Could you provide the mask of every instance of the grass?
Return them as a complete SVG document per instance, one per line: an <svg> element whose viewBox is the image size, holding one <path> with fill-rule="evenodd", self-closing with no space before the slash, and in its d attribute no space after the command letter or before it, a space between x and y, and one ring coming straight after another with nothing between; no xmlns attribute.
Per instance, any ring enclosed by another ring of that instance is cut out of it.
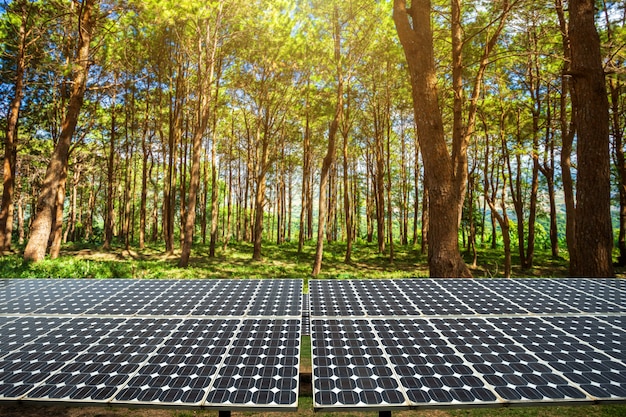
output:
<svg viewBox="0 0 626 417"><path fill-rule="evenodd" d="M55 260L45 259L37 263L29 264L23 262L19 248L17 252L0 258L0 276L21 278L36 277L111 278L301 278L307 280L310 276L315 251L312 242L305 246L302 252L298 252L297 243L276 244L265 242L263 246L263 258L259 261L252 261L252 245L248 243L233 243L225 249L219 248L214 258L209 257L208 246L195 245L188 268L178 268L179 251L168 255L161 246L151 246L141 250L133 247L129 252L118 246L106 251L95 245L81 244L64 245L60 258ZM351 263L344 263L345 243L326 243L322 271L318 278L336 279L425 277L429 275L426 258L417 247L394 245L395 258L391 263L388 254L379 254L376 245L362 241L355 244ZM519 277L524 276L560 277L567 276L567 259L552 259L549 253L538 251L535 256L535 266L527 271L514 266L520 262L513 256L513 276ZM477 266L471 268L475 277L497 277L503 274L503 258L501 250L479 249ZM464 253L467 263L471 262L471 257Z"/></svg>

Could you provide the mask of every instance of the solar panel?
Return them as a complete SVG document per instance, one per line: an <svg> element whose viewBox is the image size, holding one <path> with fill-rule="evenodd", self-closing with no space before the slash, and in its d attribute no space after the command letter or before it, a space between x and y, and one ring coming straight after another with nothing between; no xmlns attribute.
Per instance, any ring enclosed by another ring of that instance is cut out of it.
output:
<svg viewBox="0 0 626 417"><path fill-rule="evenodd" d="M61 299L94 283L94 281L86 280L45 280L38 289L36 283L33 287L29 287L23 284L18 287L27 289L23 294L16 294L17 296L13 298L10 294L1 297L7 301L0 306L0 314L25 314L33 312Z"/></svg>
<svg viewBox="0 0 626 417"><path fill-rule="evenodd" d="M604 401L626 401L626 320L619 280L541 279L485 280L447 279L443 280L343 281L310 281L311 303L314 407L318 409L381 409L424 407L450 407L568 403L592 403ZM354 290L355 297L350 301L349 289ZM343 299L348 299L348 306L340 305ZM393 305L410 307L393 310ZM364 296L365 289L376 293Z"/></svg>
<svg viewBox="0 0 626 417"><path fill-rule="evenodd" d="M190 407L297 409L300 350L302 280L251 281L219 280L57 280L39 283L31 280L18 283L2 283L8 313L0 314L0 400L92 404Z"/></svg>
<svg viewBox="0 0 626 417"><path fill-rule="evenodd" d="M45 280L5 280L0 289L0 314L27 314L32 313L45 314L138 315L183 316L189 315L210 317L215 316L230 316L234 317L247 316L288 316L297 317L301 316L302 280L296 280L64 280Z"/></svg>

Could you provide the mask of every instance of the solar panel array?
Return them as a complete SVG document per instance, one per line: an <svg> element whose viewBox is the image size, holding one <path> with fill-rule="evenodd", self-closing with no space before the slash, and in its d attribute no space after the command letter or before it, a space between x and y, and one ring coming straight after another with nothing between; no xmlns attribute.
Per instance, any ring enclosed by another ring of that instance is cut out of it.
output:
<svg viewBox="0 0 626 417"><path fill-rule="evenodd" d="M320 409L378 409L600 402L626 400L626 279L500 279L478 280L456 279L371 280L311 280L309 298L302 295L302 280L0 280L0 400L152 406L209 407L224 409L297 409L299 383L300 337L310 320L311 328L314 408Z"/></svg>
<svg viewBox="0 0 626 417"><path fill-rule="evenodd" d="M332 281L313 280L309 282L310 293L314 407L318 409L385 409L423 407L445 407L626 401L626 279L490 279L480 280L458 279L412 279L408 280L360 280Z"/></svg>
<svg viewBox="0 0 626 417"><path fill-rule="evenodd" d="M300 352L302 280L38 280L0 280L0 400L195 407L289 409L297 409Z"/></svg>

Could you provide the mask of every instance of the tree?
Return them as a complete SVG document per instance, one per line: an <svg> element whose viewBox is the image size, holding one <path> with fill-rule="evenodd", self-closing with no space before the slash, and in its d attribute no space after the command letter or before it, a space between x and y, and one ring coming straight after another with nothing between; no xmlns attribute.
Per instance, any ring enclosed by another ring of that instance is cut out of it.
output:
<svg viewBox="0 0 626 417"><path fill-rule="evenodd" d="M405 0L394 0L393 16L399 38L404 50L410 74L415 117L425 173L425 185L428 189L430 217L428 243L428 257L431 277L471 277L471 273L461 257L458 242L459 203L462 199L461 190L455 186L455 176L464 175L458 172L448 151L444 135L444 127L440 108L434 54L433 34L431 26L430 0L414 0L408 10Z"/></svg>
<svg viewBox="0 0 626 417"><path fill-rule="evenodd" d="M18 123L25 86L26 71L31 58L28 53L29 45L36 41L38 36L33 39L33 33L35 26L33 22L35 16L38 12L38 5L24 0L20 0L10 5L8 12L10 16L15 16L19 22L17 26L9 24L12 37L17 38L17 44L13 45L14 53L13 59L15 70L13 81L13 97L10 102L5 132L5 143L3 173L3 190L0 211L0 255L6 251L10 251L13 226L14 203L13 198L15 186L18 127Z"/></svg>
<svg viewBox="0 0 626 417"><path fill-rule="evenodd" d="M574 276L605 277L614 276L612 260L613 237L610 210L610 164L609 141L609 108L604 71L602 63L600 40L595 24L595 2L591 0L570 0L569 14L570 18L569 35L571 54L571 75L573 80L574 110L576 121L578 144L577 152L578 164L576 192L576 248L578 263L572 272Z"/></svg>
<svg viewBox="0 0 626 417"><path fill-rule="evenodd" d="M24 260L36 262L42 260L45 256L48 241L53 223L53 217L57 202L57 194L67 170L70 147L71 143L83 102L90 62L90 45L98 11L99 0L83 0L78 11L78 39L73 71L73 82L65 117L62 124L61 134L55 147L47 169L43 185L37 203L37 213L31 227L31 235L24 252Z"/></svg>
<svg viewBox="0 0 626 417"><path fill-rule="evenodd" d="M196 201L200 180L200 160L202 141L209 122L211 107L211 88L214 78L216 62L216 56L219 44L219 34L221 27L223 5L221 1L214 10L202 10L206 13L210 12L210 16L203 19L198 19L195 26L195 31L198 37L197 42L197 92L198 97L196 125L193 135L193 142L191 176L184 228L184 238L179 266L187 267L194 235L196 212ZM212 232L212 242L214 248L213 230ZM215 181L213 186L215 190Z"/></svg>

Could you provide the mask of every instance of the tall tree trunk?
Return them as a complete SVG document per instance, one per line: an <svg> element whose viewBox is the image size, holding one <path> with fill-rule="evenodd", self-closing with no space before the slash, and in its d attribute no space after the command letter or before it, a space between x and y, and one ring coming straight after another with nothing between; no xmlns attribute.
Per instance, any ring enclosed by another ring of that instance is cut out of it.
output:
<svg viewBox="0 0 626 417"><path fill-rule="evenodd" d="M95 171L92 176L92 182L89 187L89 194L88 198L86 218L85 227L85 240L89 241L92 235L93 231L93 217L95 208L96 198L96 189L95 191L96 183L95 179L96 177Z"/></svg>
<svg viewBox="0 0 626 417"><path fill-rule="evenodd" d="M615 154L616 166L618 173L618 185L620 200L620 205L619 216L620 222L618 242L619 252L618 264L621 266L626 266L626 159L624 151L624 132L620 123L620 97L622 97L622 85L619 80L611 79L609 85L611 101L612 127L612 133L615 143Z"/></svg>
<svg viewBox="0 0 626 417"><path fill-rule="evenodd" d="M213 122L211 156L211 223L210 238L209 257L215 257L218 233L219 197L218 172L217 161L217 138L218 136L216 132L217 120L217 114L214 115ZM218 65L217 72L215 94L215 98L214 102L217 103L219 98L219 93L221 74L221 61ZM211 60L214 61L218 46L216 38L215 41ZM210 77L212 81L215 70L214 67L212 65ZM217 32L213 35L217 37ZM221 12L221 5L220 7L220 14Z"/></svg>
<svg viewBox="0 0 626 417"><path fill-rule="evenodd" d="M387 215L388 244L389 250L389 261L393 264L395 255L394 251L393 230L393 212L391 196L391 190L392 186L391 179L391 126L392 122L391 117L391 101L388 83L386 86L385 98L386 104L385 115L386 133L386 158L385 163L386 177L386 191L387 207L386 211ZM389 70L389 62L387 66Z"/></svg>
<svg viewBox="0 0 626 417"><path fill-rule="evenodd" d="M576 213L574 183L573 176L571 171L572 167L571 156L573 148L573 144L576 128L574 117L568 118L568 97L571 93L571 86L572 82L570 77L571 59L571 55L569 33L569 26L565 16L564 6L562 0L555 0L555 7L559 21L560 28L562 36L562 42L564 54L561 82L560 111L560 117L562 144L560 163L562 177L566 215L566 241L568 249L570 261L570 274L573 274L578 268L578 258L575 229L576 229ZM576 107L576 96L572 94L571 98L573 107Z"/></svg>
<svg viewBox="0 0 626 417"><path fill-rule="evenodd" d="M547 95L548 99L547 105L545 134L543 163L539 167L542 174L546 178L550 209L550 226L549 233L551 245L551 253L553 258L557 259L559 255L557 208L555 186L555 144L554 135L552 127L552 107L551 92L552 90L549 86Z"/></svg>
<svg viewBox="0 0 626 417"><path fill-rule="evenodd" d="M201 116L198 127L196 127L193 138L192 163L190 185L188 196L186 215L184 225L184 236L180 259L178 265L187 268L192 247L195 224L195 210L200 177L200 159L203 135L206 129L209 114L208 107L204 102L201 107L205 113ZM208 100L203 96L202 100Z"/></svg>
<svg viewBox="0 0 626 417"><path fill-rule="evenodd" d="M116 123L116 89L114 88L111 107L111 128L109 144L109 148L107 166L107 196L104 229L104 236L103 249L106 250L110 249L113 236L114 214L114 204L115 200L114 196L115 184L115 165L117 124ZM113 78L116 82L117 77Z"/></svg>
<svg viewBox="0 0 626 417"><path fill-rule="evenodd" d="M467 40L463 38L462 15L462 0L451 0L452 77L453 89L453 132L452 149L453 185L458 197L457 204L459 223L461 219L464 199L468 182L468 161L467 152L472 135L474 134L478 104L481 97L481 91L486 69L490 61L491 54L503 29L511 8L508 0L500 1L501 13L497 20L498 24L490 35L483 49L476 74L472 82L472 92L468 105L466 123L463 119L463 109L465 105L465 99L463 93L463 75L466 67L463 61L462 49Z"/></svg>
<svg viewBox="0 0 626 417"><path fill-rule="evenodd" d="M617 173L617 184L619 192L620 207L619 212L619 226L618 247L619 249L618 266L626 266L626 159L624 151L624 130L626 127L622 123L622 116L626 110L623 98L624 90L624 82L618 77L611 77L608 83L609 91L611 122L611 135L614 140L615 158L615 162ZM608 8L605 0L604 4L606 31L609 45L615 42L614 33ZM614 57L614 61L609 64L618 68L624 65L623 59L615 61L618 57ZM622 14L622 27L626 25L626 15Z"/></svg>
<svg viewBox="0 0 626 417"><path fill-rule="evenodd" d="M193 139L191 174L186 214L184 225L184 236L179 267L187 267L191 251L195 227L197 198L200 182L200 162L202 147L202 139L208 126L211 110L211 91L210 87L213 82L215 70L215 58L218 46L218 30L220 26L222 7L220 3L216 22L212 33L207 27L205 37L205 43L212 46L210 51L203 50L201 39L198 43L198 91L200 95L197 118L197 125L194 132ZM213 176L215 176L215 133L213 133ZM213 227L212 224L211 242L213 250L211 256L214 256ZM213 189L216 185L214 179Z"/></svg>
<svg viewBox="0 0 626 417"><path fill-rule="evenodd" d="M147 212L148 176L149 145L148 140L152 141L152 135L148 138L149 131L150 109L150 102L147 96L146 98L146 102L143 126L141 136L142 157L141 180L140 203L140 214L139 237L139 249L145 249ZM149 94L151 82L150 78L147 79L146 92Z"/></svg>
<svg viewBox="0 0 626 417"><path fill-rule="evenodd" d="M217 144L215 143L217 136L214 132L213 137L211 151L211 223L210 234L209 257L215 257L215 251L217 243L218 217L219 212L218 207L219 190L217 170L217 158L216 154L217 150Z"/></svg>
<svg viewBox="0 0 626 417"><path fill-rule="evenodd" d="M327 205L328 197L327 192L330 175L335 161L336 151L336 136L340 122L343 118L344 104L344 84L341 57L341 50L340 27L337 7L335 7L333 21L334 59L336 67L337 84L335 110L334 116L329 128L327 151L323 160L320 178L320 189L317 238L316 251L312 270L312 274L315 278L320 273L322 264L323 256L324 239L327 223L328 210Z"/></svg>
<svg viewBox="0 0 626 417"><path fill-rule="evenodd" d="M22 245L25 240L25 219L24 212L25 198L20 195L17 202L17 209L18 231L18 244Z"/></svg>
<svg viewBox="0 0 626 417"><path fill-rule="evenodd" d="M201 203L201 210L202 210L200 223L202 243L206 244L207 231L208 207L209 179L209 169L208 171L209 163L208 148L205 147L204 156L204 163L202 167L202 179L203 187L202 191L200 205Z"/></svg>
<svg viewBox="0 0 626 417"><path fill-rule="evenodd" d="M613 236L610 211L610 163L609 140L609 109L599 38L595 25L595 2L591 0L569 0L570 24L569 33L571 53L571 72L573 80L573 93L576 98L574 109L577 125L577 159L578 163L576 197L576 233L578 262L577 267L573 272L575 276L600 277L609 277L614 276L612 260Z"/></svg>
<svg viewBox="0 0 626 417"><path fill-rule="evenodd" d="M434 56L433 36L431 26L430 0L419 0L413 2L410 10L407 9L405 0L394 0L393 16L398 34L403 47L410 71L415 118L417 125L425 172L425 181L429 194L429 212L436 214L430 218L429 240L429 267L431 277L472 277L461 256L458 243L458 231L460 190L455 187L455 181L453 161L448 151L444 135L442 117L438 102L437 81Z"/></svg>
<svg viewBox="0 0 626 417"><path fill-rule="evenodd" d="M132 222L131 221L131 206L133 198L131 192L133 171L134 171L133 163L134 145L128 145L126 150L127 152L127 156L124 189L124 209L123 238L126 251L130 249L130 238ZM126 142L129 143L128 137Z"/></svg>
<svg viewBox="0 0 626 417"><path fill-rule="evenodd" d="M352 257L352 248L353 244L352 233L353 224L352 220L351 203L349 179L348 150L348 132L342 128L343 146L342 150L343 152L343 185L344 191L343 195L345 227L346 233L346 251L344 259L344 262L348 264L352 262L351 255Z"/></svg>
<svg viewBox="0 0 626 417"><path fill-rule="evenodd" d="M151 234L150 238L151 242L157 242L159 235L159 218L158 214L159 210L159 189L158 184L156 180L152 180L152 171L155 165L157 170L156 177L159 177L160 165L161 164L155 163L154 159L151 154L151 162L148 176L151 180L153 191L152 217Z"/></svg>
<svg viewBox="0 0 626 417"><path fill-rule="evenodd" d="M50 259L57 259L60 254L62 239L63 221L64 203L66 195L67 171L67 166L66 166L60 180L57 193L56 205L54 209L55 213L53 217L50 239L51 240L50 249Z"/></svg>
<svg viewBox="0 0 626 417"><path fill-rule="evenodd" d="M185 202L187 198L187 179L188 163L189 145L188 141L189 131L189 118L185 116L185 128L181 136L181 148L179 165L180 165L180 179L179 183L180 203L179 243L181 248L183 247L185 239L185 227L187 206Z"/></svg>
<svg viewBox="0 0 626 417"><path fill-rule="evenodd" d="M51 232L53 212L59 188L62 182L63 172L67 170L69 152L72 138L82 106L90 62L90 44L94 25L96 21L95 16L98 5L98 0L84 0L79 14L79 39L77 47L77 58L74 63L74 70L73 83L65 117L62 124L60 137L53 151L52 157L47 169L37 204L37 213L31 227L31 235L24 252L24 260L36 262L45 258L46 244Z"/></svg>
<svg viewBox="0 0 626 417"><path fill-rule="evenodd" d="M10 103L9 108L5 133L5 146L3 170L3 188L2 199L0 207L0 255L11 250L11 243L13 227L13 218L14 210L13 197L15 185L16 165L16 160L17 154L16 147L18 138L18 124L20 109L24 93L24 80L26 69L26 54L28 11L25 5L23 6L22 13L18 35L18 48L15 65L16 65L14 88L14 96Z"/></svg>
<svg viewBox="0 0 626 417"><path fill-rule="evenodd" d="M226 218L225 234L223 244L223 250L226 250L231 239L232 233L232 216L233 194L233 170L232 166L233 144L233 140L229 140L229 145L228 168L228 183L227 187ZM231 135L231 138L234 138L234 130Z"/></svg>
<svg viewBox="0 0 626 417"><path fill-rule="evenodd" d="M266 189L267 165L268 156L269 140L266 136L268 134L267 129L264 133L264 138L261 145L261 152L257 177L257 185L255 195L255 202L254 209L255 215L254 219L253 246L253 260L261 260L262 256L261 249L262 251L263 230L264 210Z"/></svg>
<svg viewBox="0 0 626 417"><path fill-rule="evenodd" d="M300 214L298 246L298 253L302 253L305 241L308 236L308 230L307 216L309 204L311 188L311 152L312 154L310 139L309 110L308 112L308 87L307 90L306 113L305 128L303 142L303 160L302 183L302 205Z"/></svg>
<svg viewBox="0 0 626 417"><path fill-rule="evenodd" d="M326 227L327 223L328 209L327 205L328 197L328 185L331 169L335 159L336 146L335 142L336 138L336 133L338 129L338 121L343 108L339 92L338 94L335 117L331 123L329 130L329 138L327 152L323 160L320 181L319 211L318 218L318 228L316 250L312 272L313 277L318 275L321 270L323 255L323 250ZM337 91L341 90L340 86Z"/></svg>
<svg viewBox="0 0 626 417"><path fill-rule="evenodd" d="M78 186L80 181L81 173L81 161L75 160L74 167L72 177L72 185L70 205L70 210L69 223L65 231L63 238L63 243L67 243L68 238L73 241L75 238L75 231L77 220L77 212Z"/></svg>
<svg viewBox="0 0 626 417"><path fill-rule="evenodd" d="M170 92L169 103L169 129L166 147L167 156L164 160L164 171L165 175L163 203L163 236L165 243L165 249L167 254L172 254L174 250L174 228L175 216L176 194L177 169L176 165L178 144L182 143L183 102L185 78L185 71L183 62L178 62L174 85L169 85L173 92ZM178 56L173 58L182 61L182 57Z"/></svg>
<svg viewBox="0 0 626 417"><path fill-rule="evenodd" d="M418 228L420 207L419 188L420 167L419 164L419 153L420 155L418 140L416 136L415 141L414 170L413 187L414 185L414 197L413 208L414 212L413 225L413 237L412 244L416 245L418 241Z"/></svg>
<svg viewBox="0 0 626 417"><path fill-rule="evenodd" d="M375 198L377 234L378 253L382 255L385 251L385 214L386 210L385 203L385 168L383 131L384 119L377 108L374 112L374 121L375 131L374 135L375 165L375 175L373 185L374 198Z"/></svg>

